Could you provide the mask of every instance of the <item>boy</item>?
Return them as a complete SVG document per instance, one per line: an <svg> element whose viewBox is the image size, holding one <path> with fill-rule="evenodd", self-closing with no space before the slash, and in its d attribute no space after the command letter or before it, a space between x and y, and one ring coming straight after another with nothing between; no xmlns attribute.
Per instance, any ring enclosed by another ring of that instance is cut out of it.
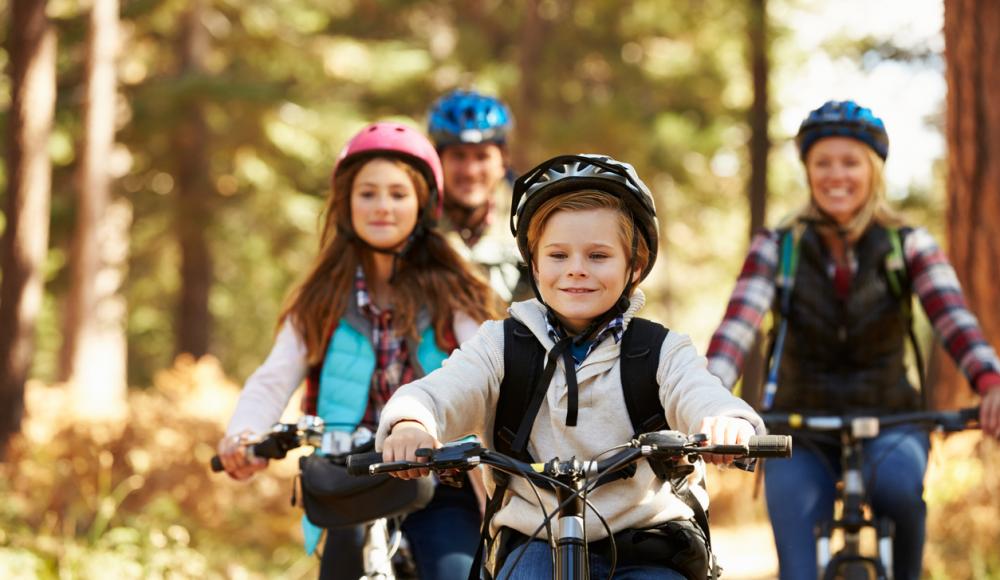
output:
<svg viewBox="0 0 1000 580"><path fill-rule="evenodd" d="M620 340L644 302L644 294L634 287L650 272L657 254L658 228L652 196L630 165L602 156L575 155L556 157L535 168L515 183L511 225L525 263L530 264L536 300L514 303L509 312L544 348L548 356L541 377L552 377L533 425L526 449L539 461L576 456L587 460L632 438L634 433L622 390ZM496 446L494 415L505 371L505 322L489 321L437 371L400 389L385 408L376 439L386 461L416 458L414 450L474 432L491 448ZM675 430L706 433L713 444L745 443L753 434L765 432L762 421L744 402L732 396L706 368L687 336L668 331L659 349L655 380L666 421ZM588 498L616 534L628 530L660 528L668 522L691 519L694 511L643 461L634 476L599 486ZM490 526L495 530L510 528L515 536L532 534L542 520L530 484L515 477L510 484L509 499L497 512ZM547 542L526 539L508 556L500 578L542 578L551 575L551 553ZM619 561L619 577L674 579L686 577L674 567L643 559ZM592 543L607 536L595 516L587 519L587 537ZM610 558L599 550L591 550L592 574L608 569ZM554 495L542 490L543 503L550 512L555 506ZM425 475L427 470L412 470L398 475L407 478ZM508 569L522 550L516 569Z"/></svg>

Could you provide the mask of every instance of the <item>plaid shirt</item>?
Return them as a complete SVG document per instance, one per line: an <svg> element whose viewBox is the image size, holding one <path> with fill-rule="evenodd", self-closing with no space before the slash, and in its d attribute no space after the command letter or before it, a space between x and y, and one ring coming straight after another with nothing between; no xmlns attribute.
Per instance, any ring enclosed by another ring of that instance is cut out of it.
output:
<svg viewBox="0 0 1000 580"><path fill-rule="evenodd" d="M613 336L616 343L620 342L622 336L624 332L624 320L623 316L619 315L607 323L595 336L593 340L585 344L586 350L578 357L579 351L576 349L572 349L575 365L578 368L590 353L609 335ZM550 310L546 315L546 321L548 335L555 343L567 336L562 326L554 316Z"/></svg>
<svg viewBox="0 0 1000 580"><path fill-rule="evenodd" d="M985 339L974 315L968 310L957 276L940 247L926 230L917 227L904 239L904 257L912 287L943 345L973 386L982 394L989 388L1000 386L1000 363L994 350ZM775 299L776 287L775 283L779 258L779 233L769 230L757 234L754 238L722 321L712 338L708 350L709 370L719 377L727 387L732 388L741 372L746 354L753 344L756 330ZM834 267L832 263L827 266L832 282ZM857 268L856 260L851 261L852 275Z"/></svg>
<svg viewBox="0 0 1000 580"><path fill-rule="evenodd" d="M414 380L415 372L409 360L409 354L405 339L396 335L392 327L392 309L382 310L371 301L362 269L359 267L356 273L354 289L356 293L358 307L361 313L371 322L373 330L372 343L376 357L376 366L371 378L369 401L361 424L373 430L377 427L381 410L394 392L402 385Z"/></svg>

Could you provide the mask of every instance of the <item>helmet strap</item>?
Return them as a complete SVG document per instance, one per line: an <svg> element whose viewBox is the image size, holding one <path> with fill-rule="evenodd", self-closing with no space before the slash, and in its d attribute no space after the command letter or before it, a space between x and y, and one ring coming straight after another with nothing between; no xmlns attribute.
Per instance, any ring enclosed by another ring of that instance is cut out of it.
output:
<svg viewBox="0 0 1000 580"><path fill-rule="evenodd" d="M401 248L397 250L393 250L375 247L364 240L352 230L348 233L348 237L361 247L369 251L385 255L391 255L393 259L390 276L388 281L391 285L395 280L398 273L400 261L404 259L416 241L424 236L427 231L426 227L422 223L418 221L417 225L407 238Z"/></svg>

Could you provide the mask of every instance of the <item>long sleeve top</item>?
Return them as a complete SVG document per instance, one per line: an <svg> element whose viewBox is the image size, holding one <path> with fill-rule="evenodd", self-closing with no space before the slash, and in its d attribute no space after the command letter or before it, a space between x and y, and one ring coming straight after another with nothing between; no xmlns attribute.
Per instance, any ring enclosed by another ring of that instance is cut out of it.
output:
<svg viewBox="0 0 1000 580"><path fill-rule="evenodd" d="M227 436L247 431L257 434L265 433L281 416L296 388L303 383L309 368L305 343L292 324L287 320L281 327L271 351L263 363L247 380L227 429ZM475 334L478 324L464 313L456 313L454 320L455 339L460 343Z"/></svg>
<svg viewBox="0 0 1000 580"><path fill-rule="evenodd" d="M378 450L392 426L402 420L418 421L442 442L470 434L476 434L488 447L493 448L492 431L499 390L504 374L504 334L502 321L486 321L475 336L456 350L440 369L400 388L384 408L376 440ZM628 441L633 435L620 378L620 343L607 337L585 358L576 370L579 390L579 413L577 426L569 427L565 424L568 402L567 382L561 358L537 415L527 449L540 462L554 457L590 459L612 447ZM716 378L706 371L704 358L699 355L686 335L670 331L662 344L657 375L659 397L670 427L687 433L697 429L706 416L725 416L746 419L762 434L764 424L746 403L727 392ZM645 528L671 520L692 518L692 510L674 494L669 484L658 479L646 462L640 462L635 476L598 487L588 498L616 532L629 528ZM526 481L514 477L508 490L509 501L499 510L492 523L494 527L507 526L529 536L542 521L533 490ZM510 310L511 315L526 325L547 351L555 345L548 332L544 307L536 300L515 303ZM588 539L597 540L608 534L591 512L586 520ZM644 296L637 290L623 319L626 327L644 302ZM550 512L556 505L555 494L541 489L543 503ZM488 471L487 487L494 485ZM698 499L707 504L707 496Z"/></svg>
<svg viewBox="0 0 1000 580"><path fill-rule="evenodd" d="M903 251L906 268L913 289L944 347L976 390L981 394L992 388L1000 388L1000 363L994 350L985 339L975 316L969 311L956 274L940 247L924 228L915 228L904 238ZM766 230L755 235L721 323L711 339L707 355L709 370L721 379L724 385L731 389L741 373L745 357L753 343L756 331L765 315L772 306L776 292L776 280L780 251L780 234L773 230Z"/></svg>

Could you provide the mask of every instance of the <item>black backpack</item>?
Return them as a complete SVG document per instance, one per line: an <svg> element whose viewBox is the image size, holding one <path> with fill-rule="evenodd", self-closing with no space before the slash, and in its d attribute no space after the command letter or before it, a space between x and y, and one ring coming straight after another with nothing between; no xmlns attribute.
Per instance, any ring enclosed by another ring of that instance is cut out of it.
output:
<svg viewBox="0 0 1000 580"><path fill-rule="evenodd" d="M527 462L535 461L527 450L527 444L533 424L549 386L552 376L542 376L546 361L546 350L526 325L512 317L504 320L504 377L500 385L493 431L494 447L500 452ZM621 339L621 382L630 420L635 435L669 428L659 396L657 373L662 345L669 331L666 327L644 318L632 318ZM510 475L494 470L495 489L486 506L480 544L472 570L475 575L481 566L483 545L489 541L489 524L502 503L510 482ZM672 482L676 494L695 512L695 519L710 546L708 515L686 485L686 477ZM653 472L662 479L670 477L665 467L650 461ZM635 465L621 471L624 478L635 474Z"/></svg>

